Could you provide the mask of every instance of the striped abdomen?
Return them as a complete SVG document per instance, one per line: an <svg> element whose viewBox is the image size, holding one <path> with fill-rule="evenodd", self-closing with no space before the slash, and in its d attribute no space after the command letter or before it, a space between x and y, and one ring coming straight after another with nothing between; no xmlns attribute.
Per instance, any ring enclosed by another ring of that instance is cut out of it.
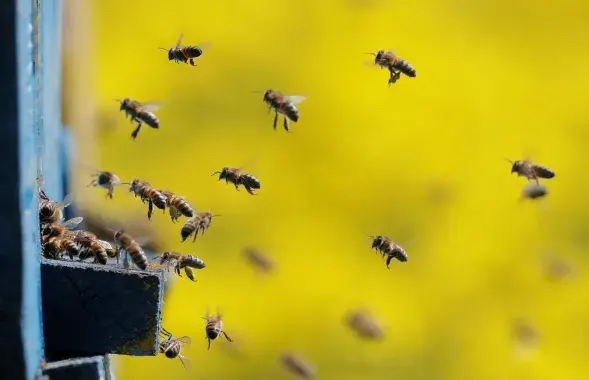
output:
<svg viewBox="0 0 589 380"><path fill-rule="evenodd" d="M299 112L295 105L294 104L290 102L285 102L287 103L284 103L280 110L280 112L281 112L291 120L296 123L299 119Z"/></svg>
<svg viewBox="0 0 589 380"><path fill-rule="evenodd" d="M197 257L193 255L183 255L179 263L179 267L181 268L186 267L191 267L197 269L202 269L206 267L206 265L204 261L198 257Z"/></svg>
<svg viewBox="0 0 589 380"><path fill-rule="evenodd" d="M215 318L216 319L211 319L207 320L205 328L207 337L211 340L215 340L222 332L222 321L219 320Z"/></svg>
<svg viewBox="0 0 589 380"><path fill-rule="evenodd" d="M241 181L244 185L253 189L260 189L261 183L260 185L260 181L257 178L250 174L242 174L241 177Z"/></svg>
<svg viewBox="0 0 589 380"><path fill-rule="evenodd" d="M136 116L136 120L137 119L146 124L152 128L158 129L160 125L159 120L155 114L151 112L143 111L139 111Z"/></svg>
<svg viewBox="0 0 589 380"><path fill-rule="evenodd" d="M157 190L153 189L148 189L144 191L144 197L151 201L156 207L160 209L165 210L166 206L166 198L162 193Z"/></svg>
<svg viewBox="0 0 589 380"><path fill-rule="evenodd" d="M175 208L183 215L190 218L194 215L194 211L190 205L183 199L180 197L173 195L170 197L168 197L168 203Z"/></svg>
<svg viewBox="0 0 589 380"><path fill-rule="evenodd" d="M67 253L72 261L74 256L78 256L79 252L79 248L72 240L66 239L64 239L59 241L59 243L60 251L65 252Z"/></svg>
<svg viewBox="0 0 589 380"><path fill-rule="evenodd" d="M550 179L555 177L555 172L552 170L544 166L536 164L532 165L532 169L534 173L537 177L546 179Z"/></svg>
<svg viewBox="0 0 589 380"><path fill-rule="evenodd" d="M198 214L197 215L187 220L183 226L181 230L182 241L184 241L194 233L198 233L197 229L198 229L200 218Z"/></svg>
<svg viewBox="0 0 589 380"><path fill-rule="evenodd" d="M146 270L148 265L148 260L146 256L140 246L135 242L134 241L129 247L124 248L130 256L133 262L136 266L142 270Z"/></svg>
<svg viewBox="0 0 589 380"><path fill-rule="evenodd" d="M164 350L165 356L170 359L175 358L180 354L181 348L181 343L179 342L171 342Z"/></svg>
<svg viewBox="0 0 589 380"><path fill-rule="evenodd" d="M398 58L397 58L393 64L392 63L391 68L401 72L402 73L410 77L416 77L416 70L406 61L402 59Z"/></svg>
<svg viewBox="0 0 589 380"><path fill-rule="evenodd" d="M186 58L189 59L193 58L197 58L201 56L203 52L199 47L195 46L186 46L181 49L181 51Z"/></svg>

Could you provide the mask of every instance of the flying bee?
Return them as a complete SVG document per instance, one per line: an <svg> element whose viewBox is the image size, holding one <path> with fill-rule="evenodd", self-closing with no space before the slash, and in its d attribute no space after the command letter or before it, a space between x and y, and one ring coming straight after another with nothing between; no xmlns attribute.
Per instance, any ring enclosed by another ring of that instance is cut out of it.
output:
<svg viewBox="0 0 589 380"><path fill-rule="evenodd" d="M187 336L176 338L169 332L162 327L161 334L166 338L159 344L159 351L165 355L169 359L179 358L182 364L187 371L191 370L190 369L190 362L188 358L181 354L183 346L191 344L191 338Z"/></svg>
<svg viewBox="0 0 589 380"><path fill-rule="evenodd" d="M375 320L365 311L358 310L349 313L346 317L346 324L360 337L366 339L376 340L382 338L384 334L383 330Z"/></svg>
<svg viewBox="0 0 589 380"><path fill-rule="evenodd" d="M386 266L390 269L390 261L394 258L401 262L405 262L408 260L408 256L405 250L399 245L394 242L389 238L381 235L377 235L375 236L371 236L372 240L372 248L379 252L383 257L387 256Z"/></svg>
<svg viewBox="0 0 589 380"><path fill-rule="evenodd" d="M402 59L398 57L394 51L388 51L380 50L375 53L365 53L375 56L374 64L382 68L387 68L390 73L390 78L388 82L389 86L399 80L401 73L409 77L416 77L416 70L407 61Z"/></svg>
<svg viewBox="0 0 589 380"><path fill-rule="evenodd" d="M96 177L87 187L99 187L108 190L106 196L108 198L113 199L113 195L115 186L121 184L120 180L118 176L112 173L107 171L103 171L92 175Z"/></svg>
<svg viewBox="0 0 589 380"><path fill-rule="evenodd" d="M211 224L214 217L219 215L214 215L209 211L205 212L197 213L191 218L186 221L181 230L182 242L183 242L193 234L194 234L193 242L195 241L199 231L202 231L202 235L204 235L205 230L209 228Z"/></svg>
<svg viewBox="0 0 589 380"><path fill-rule="evenodd" d="M148 264L148 260L140 245L127 233L122 229L115 232L114 237L115 240L120 246L117 248L119 256L121 251L125 251L125 262L127 262L127 256L129 255L136 266L142 270L146 270Z"/></svg>
<svg viewBox="0 0 589 380"><path fill-rule="evenodd" d="M180 253L176 252L165 252L160 256L156 256L156 259L160 257L160 265L166 265L169 267L173 265L176 273L181 277L180 269L184 268L187 275L194 282L194 275L192 269L203 269L207 266L204 261L196 256L192 255L184 255ZM192 268L189 271L188 268Z"/></svg>
<svg viewBox="0 0 589 380"><path fill-rule="evenodd" d="M511 173L517 173L518 178L520 176L524 177L528 179L528 181L535 180L536 183L539 184L539 178L546 179L550 179L555 177L555 172L552 170L542 165L536 164L527 159L513 161L505 159L512 164Z"/></svg>
<svg viewBox="0 0 589 380"><path fill-rule="evenodd" d="M243 250L243 253L246 259L251 265L260 270L267 273L272 271L274 267L274 263L265 255L259 251L250 247L248 247Z"/></svg>
<svg viewBox="0 0 589 380"><path fill-rule="evenodd" d="M531 199L533 200L541 198L547 195L548 195L548 191L547 187L542 185L538 183L531 183L524 187L522 194L522 199L525 198Z"/></svg>
<svg viewBox="0 0 589 380"><path fill-rule="evenodd" d="M194 216L194 211L192 207L185 201L183 197L178 196L169 191L160 191L162 195L166 198L166 203L171 218L174 223L179 219L182 215L190 218Z"/></svg>
<svg viewBox="0 0 589 380"><path fill-rule="evenodd" d="M289 120L296 122L299 120L299 111L296 106L305 100L306 96L286 96L275 90L268 89L264 91L263 101L268 104L268 110L274 109L275 115L273 126L275 131L277 127L279 113L284 116L284 120L283 124L285 131L290 132L289 124Z"/></svg>
<svg viewBox="0 0 589 380"><path fill-rule="evenodd" d="M208 349L210 349L211 341L216 339L223 334L227 341L232 342L232 340L223 329L222 316L219 314L215 316L209 316L208 311L206 317L200 317L206 320L205 325L206 339L208 339Z"/></svg>
<svg viewBox="0 0 589 380"><path fill-rule="evenodd" d="M130 183L122 183L125 184L129 184L129 191L134 193L135 197L139 196L143 203L148 202L148 218L150 221L153 211L153 205L165 212L166 207L167 203L167 198L160 191L155 189L146 181L139 179L135 179Z"/></svg>
<svg viewBox="0 0 589 380"><path fill-rule="evenodd" d="M247 192L252 195L257 195L252 191L255 190L260 189L261 185L259 180L254 176L250 174L244 172L237 168L224 167L221 171L217 171L212 174L212 176L219 174L219 181L225 178L226 183L230 183L234 184L235 188L239 191L239 185L243 185Z"/></svg>
<svg viewBox="0 0 589 380"><path fill-rule="evenodd" d="M48 198L43 190L39 187L39 218L41 224L48 224L55 223L59 221L63 218L63 209L68 206L73 202L73 198L69 194L60 202L54 202Z"/></svg>
<svg viewBox="0 0 589 380"><path fill-rule="evenodd" d="M188 45L186 46L181 45L183 37L183 33L181 33L178 38L176 45L169 49L164 48L160 48L160 49L168 52L168 57L169 61L173 61L177 63L183 62L184 63L189 63L193 66L198 66L194 63L194 59L199 57L203 54L203 50L205 50L212 44L208 43L200 44L201 46Z"/></svg>
<svg viewBox="0 0 589 380"><path fill-rule="evenodd" d="M154 129L159 129L160 125L158 117L154 114L163 104L154 102L150 103L143 103L127 98L123 99L113 99L116 101L120 102L120 111L125 111L126 118L130 116L132 123L137 121L137 126L130 136L134 141L139 133L143 123Z"/></svg>
<svg viewBox="0 0 589 380"><path fill-rule="evenodd" d="M313 379L316 375L316 369L307 362L300 356L292 353L288 353L281 356L280 360L285 369L289 372L303 379Z"/></svg>

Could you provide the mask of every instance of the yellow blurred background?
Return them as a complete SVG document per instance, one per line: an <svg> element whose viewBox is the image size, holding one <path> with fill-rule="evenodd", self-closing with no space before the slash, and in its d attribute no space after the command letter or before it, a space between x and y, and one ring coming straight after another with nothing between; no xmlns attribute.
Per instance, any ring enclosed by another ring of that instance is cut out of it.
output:
<svg viewBox="0 0 589 380"><path fill-rule="evenodd" d="M407 2L346 0L304 1L178 1L94 0L83 10L70 8L66 17L64 108L67 122L77 133L80 161L118 174L124 181L138 177L187 197L196 208L222 214L196 243L180 243L180 226L156 211L152 224L165 235L165 249L195 254L206 261L207 269L197 272L198 283L176 278L166 298L162 324L176 335L190 335L194 343L185 350L193 369L187 373L179 361L158 357L116 357L118 379L290 379L277 360L283 352L298 352L315 365L319 379L586 379L589 374L588 242L589 204L586 193L589 180L587 163L589 75L589 2L579 0L551 1L423 1ZM514 177L505 158L520 159L527 155L555 170L556 178L545 182L551 192L546 200L519 202L525 179ZM272 129L272 118L257 91L268 88L306 97L291 133ZM75 188L92 210L115 214L125 211L143 216L146 207L122 189L109 201L100 190L83 188L89 176L79 169ZM158 113L162 129L143 128L135 143L129 137L134 127L111 99L124 97L166 103ZM388 88L388 71L368 68L366 52L392 48L416 68L417 78L404 78ZM362 342L341 322L346 311L365 306L385 325L385 341ZM215 169L243 166L262 181L260 195L253 197L210 176ZM226 330L243 356L231 355L226 342L215 340L208 352L202 317L208 307L223 312ZM194 66L171 63L158 47L171 47L183 31L185 44L213 43ZM390 271L370 246L368 235L385 234L408 249L408 263L393 262ZM513 322L521 318L536 328L540 338L529 356L516 355ZM259 275L244 261L241 250L250 244L267 253L279 266L272 275ZM542 263L547 254L572 266L572 274L559 281L550 281Z"/></svg>

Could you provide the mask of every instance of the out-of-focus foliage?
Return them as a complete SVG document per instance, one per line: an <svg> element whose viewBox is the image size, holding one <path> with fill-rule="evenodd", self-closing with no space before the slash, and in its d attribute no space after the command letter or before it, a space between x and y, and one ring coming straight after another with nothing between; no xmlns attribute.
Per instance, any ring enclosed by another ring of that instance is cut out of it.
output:
<svg viewBox="0 0 589 380"><path fill-rule="evenodd" d="M95 0L92 8L95 13L94 48L100 112L117 127L104 129L97 138L101 154L93 164L117 173L125 181L137 176L186 196L197 208L223 214L196 243L180 243L180 228L157 210L152 223L165 232L167 249L200 255L208 267L197 273L198 283L179 278L166 300L163 325L175 334L193 336L193 344L185 352L192 362L192 373L186 373L179 362L160 357L120 358L118 374L122 379L287 379L277 360L283 352L298 351L314 364L321 379L584 379L589 372L588 243L587 225L589 221L587 149L589 142L589 44L588 1L416 1L186 1ZM525 180L511 175L505 158L518 159L527 155L556 171L547 200L518 202ZM301 117L289 133L272 130L272 118L256 91L267 88L309 97L300 107ZM144 128L135 143L129 137L133 127L111 99L129 96L141 101L163 101L160 130ZM348 309L366 306L385 324L386 341L362 342L341 323ZM391 48L417 68L417 79L403 78L389 89L387 70L372 70L363 63L372 58L362 53ZM207 306L221 308L226 328L243 356L232 356L218 340L207 352L202 318ZM244 166L263 183L255 198L209 175L224 166ZM194 67L172 63L158 47L172 47L181 31L186 44L213 43ZM393 262L390 272L370 246L369 234L386 234L408 249L408 263ZM525 359L515 354L513 324L523 318L540 332L535 353ZM240 249L251 245L269 253L278 266L274 274L261 276L245 263ZM94 207L111 213L124 208L145 214L146 206L121 190L112 202L96 189ZM547 252L572 264L576 275L556 282L547 280L542 261Z"/></svg>

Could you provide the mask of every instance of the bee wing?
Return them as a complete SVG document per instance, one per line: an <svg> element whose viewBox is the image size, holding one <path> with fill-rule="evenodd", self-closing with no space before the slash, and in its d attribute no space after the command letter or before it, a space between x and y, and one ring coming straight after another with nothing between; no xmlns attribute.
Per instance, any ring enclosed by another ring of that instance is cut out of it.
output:
<svg viewBox="0 0 589 380"><path fill-rule="evenodd" d="M63 209L73 203L73 197L71 194L67 194L63 200L59 202L54 202L55 206L61 209Z"/></svg>
<svg viewBox="0 0 589 380"><path fill-rule="evenodd" d="M376 64L375 64L374 60L369 60L371 61L366 60L362 62L364 63L363 64L368 67L375 70L380 69L380 67Z"/></svg>
<svg viewBox="0 0 589 380"><path fill-rule="evenodd" d="M212 44L213 43L206 41L208 42L203 42L196 45L196 46L200 48L203 52L209 50L211 48Z"/></svg>
<svg viewBox="0 0 589 380"><path fill-rule="evenodd" d="M304 96L297 95L294 95L290 96L285 96L285 100L290 102L294 104L298 104L306 100L306 97Z"/></svg>
<svg viewBox="0 0 589 380"><path fill-rule="evenodd" d="M73 229L83 221L83 217L75 217L65 221L62 225L63 227L69 229Z"/></svg>
<svg viewBox="0 0 589 380"><path fill-rule="evenodd" d="M188 336L184 336L179 338L178 337L177 341L187 346L191 344L191 338Z"/></svg>
<svg viewBox="0 0 589 380"><path fill-rule="evenodd" d="M181 354L179 354L178 357L186 370L186 371L190 371L190 361L188 358Z"/></svg>
<svg viewBox="0 0 589 380"><path fill-rule="evenodd" d="M134 238L135 242L136 242L141 246L143 246L149 244L151 240L147 237L142 236L140 237L136 237Z"/></svg>
<svg viewBox="0 0 589 380"><path fill-rule="evenodd" d="M183 38L183 33L181 32L178 38L175 46L178 47L180 46Z"/></svg>
<svg viewBox="0 0 589 380"><path fill-rule="evenodd" d="M163 108L163 103L159 102L147 102L145 103L141 103L141 107L143 111L150 112L155 112L161 108L162 106Z"/></svg>
<svg viewBox="0 0 589 380"><path fill-rule="evenodd" d="M103 240L98 239L96 240L103 248L108 249L113 249L112 245L108 242Z"/></svg>

